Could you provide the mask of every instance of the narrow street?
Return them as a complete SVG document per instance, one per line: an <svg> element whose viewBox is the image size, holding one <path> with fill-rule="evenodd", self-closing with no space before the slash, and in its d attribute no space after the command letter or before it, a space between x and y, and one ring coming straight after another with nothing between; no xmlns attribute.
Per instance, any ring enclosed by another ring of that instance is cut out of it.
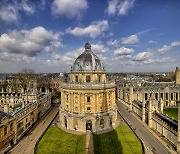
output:
<svg viewBox="0 0 180 154"><path fill-rule="evenodd" d="M153 135L147 127L146 127L130 113L125 107L125 106L118 101L117 104L118 109L121 115L129 125L134 131L137 135L145 144L147 149L145 150L149 153L160 154L166 154L171 153L168 148L169 147L166 147Z"/></svg>
<svg viewBox="0 0 180 154"><path fill-rule="evenodd" d="M21 140L20 141L16 146L15 144L15 147L9 151L9 153L14 154L34 154L34 150L36 143L41 136L52 121L54 119L58 112L58 107L56 106L54 106L47 115L43 118L42 118L38 124L32 131L30 129L30 133Z"/></svg>

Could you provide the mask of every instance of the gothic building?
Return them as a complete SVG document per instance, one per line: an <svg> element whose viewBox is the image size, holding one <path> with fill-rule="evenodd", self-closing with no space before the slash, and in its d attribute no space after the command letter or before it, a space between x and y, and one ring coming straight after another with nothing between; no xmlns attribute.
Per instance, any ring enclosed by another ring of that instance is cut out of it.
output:
<svg viewBox="0 0 180 154"><path fill-rule="evenodd" d="M76 59L69 75L69 82L61 84L61 103L59 115L60 119L60 125L66 129L75 131L84 132L87 130L92 130L93 132L97 132L103 130L111 128L115 125L117 117L117 112L115 100L115 88L116 86L114 82L107 81L106 76L105 69L99 58L95 55L91 49L91 45L87 42L85 45L85 49L83 53Z"/></svg>

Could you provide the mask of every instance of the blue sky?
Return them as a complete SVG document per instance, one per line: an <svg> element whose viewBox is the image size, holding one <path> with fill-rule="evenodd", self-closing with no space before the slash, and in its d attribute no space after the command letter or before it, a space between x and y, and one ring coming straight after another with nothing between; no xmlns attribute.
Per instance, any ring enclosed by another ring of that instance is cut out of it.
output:
<svg viewBox="0 0 180 154"><path fill-rule="evenodd" d="M180 0L54 0L50 1L46 0L0 0L0 72L18 72L25 67L34 69L37 72L69 72L71 66L79 54L83 52L84 45L88 39L92 46L92 51L96 53L102 61L105 67L108 72L154 72L174 71L176 66L180 66L180 4Z"/></svg>

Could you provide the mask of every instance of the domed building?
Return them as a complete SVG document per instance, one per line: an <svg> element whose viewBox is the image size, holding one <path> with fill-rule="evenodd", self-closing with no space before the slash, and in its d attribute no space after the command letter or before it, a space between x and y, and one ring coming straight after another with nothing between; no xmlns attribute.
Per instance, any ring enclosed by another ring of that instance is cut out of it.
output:
<svg viewBox="0 0 180 154"><path fill-rule="evenodd" d="M94 132L96 132L108 129L115 125L117 117L117 111L115 101L115 82L108 82L106 79L105 69L99 58L92 52L90 43L87 42L85 45L85 49L83 53L75 60L74 64L71 68L71 71L69 75L69 80L67 83L63 83L61 87L61 104L59 112L60 122L61 127L71 130L82 132L86 132L86 130L91 130Z"/></svg>

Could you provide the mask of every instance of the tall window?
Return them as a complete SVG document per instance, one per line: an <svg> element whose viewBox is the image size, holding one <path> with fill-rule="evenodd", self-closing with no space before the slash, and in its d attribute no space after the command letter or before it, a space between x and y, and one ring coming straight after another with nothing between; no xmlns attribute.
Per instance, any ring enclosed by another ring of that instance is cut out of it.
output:
<svg viewBox="0 0 180 154"><path fill-rule="evenodd" d="M10 126L10 131L13 131L13 123L11 123Z"/></svg>
<svg viewBox="0 0 180 154"><path fill-rule="evenodd" d="M69 95L67 94L66 94L66 99L67 103L69 99Z"/></svg>
<svg viewBox="0 0 180 154"><path fill-rule="evenodd" d="M176 100L178 100L178 93L176 93Z"/></svg>
<svg viewBox="0 0 180 154"><path fill-rule="evenodd" d="M101 82L101 76L99 75L98 77L98 81Z"/></svg>
<svg viewBox="0 0 180 154"><path fill-rule="evenodd" d="M7 126L5 126L4 129L4 136L8 135L7 134Z"/></svg>
<svg viewBox="0 0 180 154"><path fill-rule="evenodd" d="M171 93L171 100L173 100L173 93Z"/></svg>
<svg viewBox="0 0 180 154"><path fill-rule="evenodd" d="M75 76L75 82L78 82L78 76Z"/></svg>
<svg viewBox="0 0 180 154"><path fill-rule="evenodd" d="M166 93L166 100L168 100L168 93Z"/></svg>
<svg viewBox="0 0 180 154"><path fill-rule="evenodd" d="M90 103L90 96L87 96L87 103Z"/></svg>
<svg viewBox="0 0 180 154"><path fill-rule="evenodd" d="M158 93L155 93L155 99L158 100Z"/></svg>
<svg viewBox="0 0 180 154"><path fill-rule="evenodd" d="M161 97L163 100L163 93L161 93Z"/></svg>
<svg viewBox="0 0 180 154"><path fill-rule="evenodd" d="M90 82L90 76L86 76L86 82Z"/></svg>
<svg viewBox="0 0 180 154"><path fill-rule="evenodd" d="M148 99L147 94L146 92L145 94L145 100L147 100Z"/></svg>

